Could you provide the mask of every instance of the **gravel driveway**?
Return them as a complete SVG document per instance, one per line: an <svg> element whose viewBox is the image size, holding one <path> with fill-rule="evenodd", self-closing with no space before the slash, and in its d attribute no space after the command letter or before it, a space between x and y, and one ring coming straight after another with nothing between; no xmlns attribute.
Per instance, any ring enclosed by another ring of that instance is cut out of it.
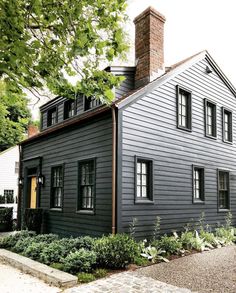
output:
<svg viewBox="0 0 236 293"><path fill-rule="evenodd" d="M230 246L226 247L192 255L174 260L168 263L162 263L137 270L135 273L141 276L148 276L160 281L180 287L184 287L196 292L205 293L211 292L218 293L236 293L236 246Z"/></svg>

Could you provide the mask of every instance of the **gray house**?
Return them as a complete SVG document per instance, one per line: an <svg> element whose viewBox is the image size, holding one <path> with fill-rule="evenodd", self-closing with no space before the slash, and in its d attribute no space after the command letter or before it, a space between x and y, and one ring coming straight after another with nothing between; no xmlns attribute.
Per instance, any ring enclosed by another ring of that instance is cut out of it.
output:
<svg viewBox="0 0 236 293"><path fill-rule="evenodd" d="M21 213L28 207L34 208L41 207L45 211L44 227L45 231L67 235L83 235L88 234L96 236L113 232L127 232L134 217L138 219L137 234L140 238L152 235L156 215L161 217L161 231L169 233L173 230L181 230L186 223L198 220L201 212L205 212L207 222L214 226L218 222L223 222L228 211L232 211L234 224L236 219L236 149L234 139L236 135L235 115L236 103L236 90L206 50L170 67L164 68L163 33L165 18L152 8L149 8L135 19L136 33L136 67L110 67L106 69L116 75L122 75L127 78L116 91L116 99L111 106L101 105L98 101L80 96L75 100L69 100L64 97L57 98L41 106L41 132L35 136L24 141L20 144L21 160Z"/></svg>

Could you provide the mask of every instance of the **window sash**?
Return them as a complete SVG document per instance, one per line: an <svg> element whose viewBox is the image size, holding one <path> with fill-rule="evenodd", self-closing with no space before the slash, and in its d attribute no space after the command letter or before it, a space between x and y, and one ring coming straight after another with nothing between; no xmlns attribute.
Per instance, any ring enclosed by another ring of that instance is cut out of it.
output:
<svg viewBox="0 0 236 293"><path fill-rule="evenodd" d="M57 166L59 167L53 167L52 170L52 185L51 189L52 195L52 199L51 206L54 208L61 208L62 206L63 187L63 170L62 166Z"/></svg>
<svg viewBox="0 0 236 293"><path fill-rule="evenodd" d="M151 161L143 160L141 159L137 159L136 164L136 198L140 200L143 199L147 200L148 199L150 200L152 195L151 192L151 184L152 186L151 177Z"/></svg>
<svg viewBox="0 0 236 293"><path fill-rule="evenodd" d="M79 165L79 172L80 176L79 180L80 188L80 207L78 208L83 209L90 210L94 209L95 186L95 161L93 160L88 160L90 161L80 162Z"/></svg>
<svg viewBox="0 0 236 293"><path fill-rule="evenodd" d="M204 168L197 167L193 167L193 196L194 200L197 200L204 201Z"/></svg>
<svg viewBox="0 0 236 293"><path fill-rule="evenodd" d="M219 171L219 209L228 209L229 207L229 173L224 171Z"/></svg>

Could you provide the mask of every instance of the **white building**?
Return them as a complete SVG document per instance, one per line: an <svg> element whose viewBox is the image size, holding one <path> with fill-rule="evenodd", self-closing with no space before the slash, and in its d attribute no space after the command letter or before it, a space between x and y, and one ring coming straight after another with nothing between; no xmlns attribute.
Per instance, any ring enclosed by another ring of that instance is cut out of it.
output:
<svg viewBox="0 0 236 293"><path fill-rule="evenodd" d="M17 205L16 206L18 191L18 184L19 162L19 151L18 146L14 146L0 153L0 206L13 206L14 208L14 218L16 217L16 213ZM14 202L13 204L12 202L12 197Z"/></svg>

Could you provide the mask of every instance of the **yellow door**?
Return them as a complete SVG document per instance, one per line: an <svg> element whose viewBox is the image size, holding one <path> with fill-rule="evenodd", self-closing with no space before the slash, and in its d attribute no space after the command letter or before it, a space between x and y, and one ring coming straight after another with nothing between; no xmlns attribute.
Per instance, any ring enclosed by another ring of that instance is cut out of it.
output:
<svg viewBox="0 0 236 293"><path fill-rule="evenodd" d="M31 177L31 183L30 198L30 208L36 208L36 177Z"/></svg>

